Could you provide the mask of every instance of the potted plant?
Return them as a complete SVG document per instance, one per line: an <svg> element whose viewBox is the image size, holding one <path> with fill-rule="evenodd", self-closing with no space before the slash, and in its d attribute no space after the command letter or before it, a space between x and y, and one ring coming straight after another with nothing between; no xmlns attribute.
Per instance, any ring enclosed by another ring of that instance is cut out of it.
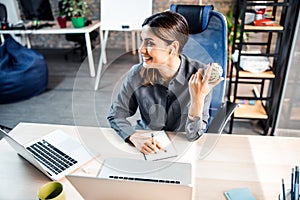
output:
<svg viewBox="0 0 300 200"><path fill-rule="evenodd" d="M67 18L66 14L63 12L59 12L59 14L56 19L57 19L58 23L61 29L62 28L66 28Z"/></svg>
<svg viewBox="0 0 300 200"><path fill-rule="evenodd" d="M62 6L64 11L65 12L67 17L71 18L72 23L74 27L75 28L79 28L84 27L85 16L86 12L87 4L84 0L63 0Z"/></svg>

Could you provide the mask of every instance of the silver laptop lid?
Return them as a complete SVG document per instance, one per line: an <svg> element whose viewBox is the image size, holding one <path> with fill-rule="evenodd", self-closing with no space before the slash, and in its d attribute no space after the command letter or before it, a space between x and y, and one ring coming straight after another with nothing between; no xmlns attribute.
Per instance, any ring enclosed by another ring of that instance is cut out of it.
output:
<svg viewBox="0 0 300 200"><path fill-rule="evenodd" d="M25 147L18 142L7 133L3 130L0 127L0 133L3 137L15 151L30 163L40 170L41 171L48 176L50 176L49 175L37 161L25 148Z"/></svg>
<svg viewBox="0 0 300 200"><path fill-rule="evenodd" d="M0 132L13 149L26 160L33 165L51 179L54 180L58 180L66 176L65 175L70 173L91 159L93 158L89 153L79 142L75 140L71 137L59 130L54 131L36 140L32 141L25 145L23 145L17 141L9 135L4 130L0 129ZM70 156L76 159L77 163L70 167L64 171L57 174L53 173L47 166L38 161L26 148L27 147L39 141L44 140L42 139L46 140L65 153Z"/></svg>
<svg viewBox="0 0 300 200"><path fill-rule="evenodd" d="M115 179L122 180L132 180L148 182L156 182L163 183L176 184L190 186L192 185L192 168L190 163L171 162L165 161L152 161L142 160L123 158L108 158L104 161L103 165L98 174L98 177L103 178Z"/></svg>
<svg viewBox="0 0 300 200"><path fill-rule="evenodd" d="M154 200L158 199L169 200L192 200L192 194L193 194L191 186L171 184L151 183L149 182L133 181L115 180L103 178L82 176L70 175L65 176L75 188L81 195L84 199L89 200L123 200L127 199L134 200Z"/></svg>

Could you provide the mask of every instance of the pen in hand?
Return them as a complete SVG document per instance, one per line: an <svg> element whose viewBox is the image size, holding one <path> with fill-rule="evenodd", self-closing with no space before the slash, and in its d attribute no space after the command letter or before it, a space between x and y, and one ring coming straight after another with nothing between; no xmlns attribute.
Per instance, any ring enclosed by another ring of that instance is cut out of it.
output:
<svg viewBox="0 0 300 200"><path fill-rule="evenodd" d="M151 135L152 144L155 145L154 134L152 132Z"/></svg>
<svg viewBox="0 0 300 200"><path fill-rule="evenodd" d="M153 145L159 149L160 150L164 150L162 151L167 152L167 150L166 150L163 148L162 148L160 144L157 144L154 138L154 134L152 133L151 132L151 137L152 145Z"/></svg>
<svg viewBox="0 0 300 200"><path fill-rule="evenodd" d="M155 138L154 140L154 135L155 134L151 133L151 140L152 146L153 144L156 148ZM155 149L154 152L155 153L156 153Z"/></svg>

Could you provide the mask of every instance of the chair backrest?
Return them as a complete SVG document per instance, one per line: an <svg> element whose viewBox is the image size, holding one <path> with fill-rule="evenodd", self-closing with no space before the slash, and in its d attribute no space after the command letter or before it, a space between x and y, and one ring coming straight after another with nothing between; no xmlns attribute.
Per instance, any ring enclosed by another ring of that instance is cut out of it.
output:
<svg viewBox="0 0 300 200"><path fill-rule="evenodd" d="M213 89L213 96L212 101L210 107L210 115L209 124L214 118L217 114L221 106L225 101L226 78L227 70L227 25L225 17L220 12L214 11L212 5L188 5L172 4L170 8L171 11L179 13L185 17L189 25L190 32L189 39L183 50L183 54L184 54L191 58L198 60L203 63L207 64L211 62L219 63L223 67L223 72L222 77L225 79Z"/></svg>

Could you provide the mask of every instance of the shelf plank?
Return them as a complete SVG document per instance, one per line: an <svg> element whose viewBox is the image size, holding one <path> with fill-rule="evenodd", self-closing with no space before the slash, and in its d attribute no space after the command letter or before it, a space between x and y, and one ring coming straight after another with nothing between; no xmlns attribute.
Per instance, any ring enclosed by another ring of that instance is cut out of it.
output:
<svg viewBox="0 0 300 200"><path fill-rule="evenodd" d="M251 78L263 79L261 78L270 79L274 79L275 77L274 73L271 71L267 71L260 73L254 73L246 71L240 70L239 73L239 78L249 78L253 79ZM233 78L237 76L235 75L237 74L233 73Z"/></svg>
<svg viewBox="0 0 300 200"><path fill-rule="evenodd" d="M235 118L255 119L268 119L268 116L263 106L261 101L257 100L254 105L243 104L239 104L239 107L235 110L234 115Z"/></svg>
<svg viewBox="0 0 300 200"><path fill-rule="evenodd" d="M275 73L274 75L273 71L265 71L260 73L256 73L240 70L239 73L239 77L242 78L268 78L272 79L275 78Z"/></svg>
<svg viewBox="0 0 300 200"><path fill-rule="evenodd" d="M284 30L284 27L282 26L259 26L249 25L245 25L244 28L246 32L247 30L254 31L262 31L266 30L271 31L279 31Z"/></svg>

